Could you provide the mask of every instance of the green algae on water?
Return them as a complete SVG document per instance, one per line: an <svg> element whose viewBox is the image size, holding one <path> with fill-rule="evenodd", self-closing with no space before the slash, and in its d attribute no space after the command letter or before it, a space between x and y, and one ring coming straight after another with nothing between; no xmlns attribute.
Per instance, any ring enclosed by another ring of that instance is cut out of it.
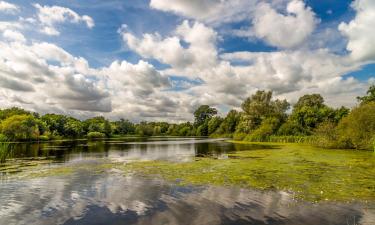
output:
<svg viewBox="0 0 375 225"><path fill-rule="evenodd" d="M165 179L172 181L178 181L181 185L199 185L237 186L247 188L254 188L262 190L281 190L291 192L298 198L313 201L327 200L332 201L375 201L375 155L371 152L367 152L340 150L329 150L316 148L304 145L292 144L270 144L271 149L241 151L228 154L228 159L198 158L193 162L175 163L160 161L136 162L123 166L124 171L134 171L140 174L149 175L158 175Z"/></svg>

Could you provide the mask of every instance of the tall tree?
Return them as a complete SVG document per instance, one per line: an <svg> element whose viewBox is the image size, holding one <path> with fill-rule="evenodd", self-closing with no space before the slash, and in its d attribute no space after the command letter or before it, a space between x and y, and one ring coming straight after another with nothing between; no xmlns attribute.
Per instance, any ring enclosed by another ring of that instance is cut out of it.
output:
<svg viewBox="0 0 375 225"><path fill-rule="evenodd" d="M203 124L208 120L212 118L213 116L217 114L217 109L211 107L207 105L202 105L194 112L195 122L195 126L198 127Z"/></svg>

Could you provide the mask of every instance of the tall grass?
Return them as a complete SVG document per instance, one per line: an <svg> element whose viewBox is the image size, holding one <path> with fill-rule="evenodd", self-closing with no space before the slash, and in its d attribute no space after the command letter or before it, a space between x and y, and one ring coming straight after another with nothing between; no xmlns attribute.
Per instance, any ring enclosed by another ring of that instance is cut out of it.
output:
<svg viewBox="0 0 375 225"><path fill-rule="evenodd" d="M8 156L11 150L11 146L10 143L6 142L1 142L0 145L0 163L5 163L6 159Z"/></svg>
<svg viewBox="0 0 375 225"><path fill-rule="evenodd" d="M5 162L7 158L11 152L13 148L13 145L2 135L0 135L0 163L5 163Z"/></svg>

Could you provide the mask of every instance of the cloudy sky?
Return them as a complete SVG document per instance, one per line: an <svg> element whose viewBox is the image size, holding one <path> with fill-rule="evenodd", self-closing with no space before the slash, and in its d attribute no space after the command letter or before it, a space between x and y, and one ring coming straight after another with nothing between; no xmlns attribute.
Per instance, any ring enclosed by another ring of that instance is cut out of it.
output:
<svg viewBox="0 0 375 225"><path fill-rule="evenodd" d="M83 118L100 115L115 119L123 117L134 121L152 120L182 121L191 119L191 112L201 104L207 104L217 107L222 113L239 106L244 99L259 89L273 90L276 98L286 98L293 104L301 95L309 93L321 93L331 107L356 105L355 97L365 93L370 84L375 83L375 0L267 0L88 0L38 0L32 1L14 0L0 1L0 108L17 106L42 113L63 113Z"/></svg>

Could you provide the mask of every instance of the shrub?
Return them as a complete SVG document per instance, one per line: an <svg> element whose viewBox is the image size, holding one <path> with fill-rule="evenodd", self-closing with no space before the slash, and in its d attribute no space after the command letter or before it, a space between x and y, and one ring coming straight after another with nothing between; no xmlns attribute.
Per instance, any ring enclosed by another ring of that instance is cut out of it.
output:
<svg viewBox="0 0 375 225"><path fill-rule="evenodd" d="M341 120L337 128L339 138L338 142L339 142L340 147L344 147L349 148L353 147L357 149L373 149L373 139L375 132L375 102L371 102L367 104L362 104L358 107L352 110L352 112L346 117Z"/></svg>
<svg viewBox="0 0 375 225"><path fill-rule="evenodd" d="M8 139L13 140L26 140L37 139L39 135L39 121L36 119L31 115L15 115L10 117L9 117L1 122L1 130L2 132Z"/></svg>
<svg viewBox="0 0 375 225"><path fill-rule="evenodd" d="M97 139L104 138L107 136L103 133L99 132L90 132L87 134L87 138L90 139Z"/></svg>

